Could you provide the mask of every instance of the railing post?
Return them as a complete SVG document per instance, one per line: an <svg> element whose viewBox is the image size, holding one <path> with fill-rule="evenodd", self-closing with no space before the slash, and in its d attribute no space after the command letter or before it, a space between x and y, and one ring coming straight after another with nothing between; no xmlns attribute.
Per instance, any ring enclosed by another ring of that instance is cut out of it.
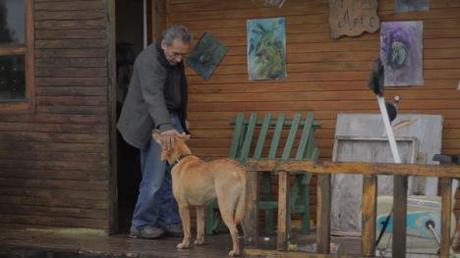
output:
<svg viewBox="0 0 460 258"><path fill-rule="evenodd" d="M407 205L407 176L394 176L393 207L394 222L393 226L392 249L392 257L399 258L404 258L406 254L406 227Z"/></svg>
<svg viewBox="0 0 460 258"><path fill-rule="evenodd" d="M441 236L440 257L445 258L449 257L450 247L450 226L451 222L452 196L452 187L451 189L452 182L452 178L440 178L441 193L442 199L441 223Z"/></svg>
<svg viewBox="0 0 460 258"><path fill-rule="evenodd" d="M331 174L318 174L317 199L317 253L324 254L330 253L330 225L331 203Z"/></svg>
<svg viewBox="0 0 460 258"><path fill-rule="evenodd" d="M375 255L376 233L376 219L377 197L377 177L364 175L363 178L362 210L362 231L361 248L363 256L374 257Z"/></svg>
<svg viewBox="0 0 460 258"><path fill-rule="evenodd" d="M277 244L277 250L287 250L288 232L288 220L290 215L289 210L289 192L288 175L288 171L280 171L278 177L279 175L278 198L278 207Z"/></svg>
<svg viewBox="0 0 460 258"><path fill-rule="evenodd" d="M245 218L245 239L249 244L257 246L258 234L258 209L257 205L258 201L258 172L249 172L247 179L247 212Z"/></svg>

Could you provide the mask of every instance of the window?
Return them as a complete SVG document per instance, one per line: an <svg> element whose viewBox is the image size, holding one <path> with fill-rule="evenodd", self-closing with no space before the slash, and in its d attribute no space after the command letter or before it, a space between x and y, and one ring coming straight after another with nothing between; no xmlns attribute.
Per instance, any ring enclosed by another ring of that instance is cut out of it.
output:
<svg viewBox="0 0 460 258"><path fill-rule="evenodd" d="M32 0L0 0L0 113L5 111L28 110L32 110L33 106L34 87L33 68L33 31L32 8Z"/></svg>

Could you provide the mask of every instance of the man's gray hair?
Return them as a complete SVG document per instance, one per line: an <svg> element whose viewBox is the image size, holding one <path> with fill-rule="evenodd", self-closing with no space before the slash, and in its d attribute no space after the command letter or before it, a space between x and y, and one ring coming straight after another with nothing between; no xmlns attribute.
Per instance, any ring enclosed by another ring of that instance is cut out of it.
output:
<svg viewBox="0 0 460 258"><path fill-rule="evenodd" d="M187 44L191 44L192 40L192 36L191 32L184 26L182 25L174 25L170 27L163 33L163 37L162 39L165 44L169 46L171 46L174 40L177 39L181 40L182 42Z"/></svg>

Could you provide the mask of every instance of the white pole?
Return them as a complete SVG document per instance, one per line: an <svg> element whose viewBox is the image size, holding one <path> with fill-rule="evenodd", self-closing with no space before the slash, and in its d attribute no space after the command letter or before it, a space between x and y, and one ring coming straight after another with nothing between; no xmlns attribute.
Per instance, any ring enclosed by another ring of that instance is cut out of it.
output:
<svg viewBox="0 0 460 258"><path fill-rule="evenodd" d="M384 97L378 96L376 96L382 116L386 131L390 145L390 147L393 157L395 163L402 163L400 157L393 132L389 119L387 109L386 109Z"/></svg>

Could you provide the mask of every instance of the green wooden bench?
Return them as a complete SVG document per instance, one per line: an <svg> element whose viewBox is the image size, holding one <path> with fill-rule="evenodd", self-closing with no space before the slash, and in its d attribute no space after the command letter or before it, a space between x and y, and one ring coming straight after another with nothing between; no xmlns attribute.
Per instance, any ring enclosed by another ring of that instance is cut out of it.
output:
<svg viewBox="0 0 460 258"><path fill-rule="evenodd" d="M308 113L304 118L300 113L295 113L291 119L286 118L286 114L280 113L276 118L270 113L266 113L260 121L254 112L246 120L243 113L239 113L233 123L234 127L229 157L244 163L250 158L258 160L266 159L289 160L287 159L302 160L317 160L319 156L319 150L316 146L314 134L319 125L314 119L312 113ZM290 190L289 205L291 214L300 214L302 223L301 226L301 231L306 234L310 231L309 192L309 183L311 178L310 174L300 173L295 176L295 180ZM271 176L265 172L262 178L262 186L260 198L257 204L258 209L264 211L265 219L265 230L267 234L271 234L274 230L274 212L278 207L276 198L273 194ZM218 209L217 202L213 201L208 207L208 213L206 227L207 234L213 234L219 231L222 226ZM284 148L279 147L284 143Z"/></svg>

